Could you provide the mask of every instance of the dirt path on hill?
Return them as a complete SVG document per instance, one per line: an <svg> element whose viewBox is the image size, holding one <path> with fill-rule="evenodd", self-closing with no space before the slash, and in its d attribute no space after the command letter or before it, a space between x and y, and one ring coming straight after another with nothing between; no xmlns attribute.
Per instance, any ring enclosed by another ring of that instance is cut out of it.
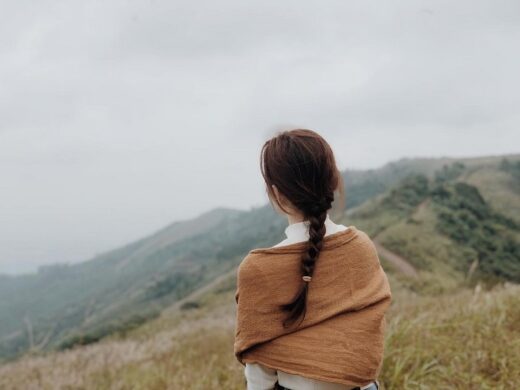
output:
<svg viewBox="0 0 520 390"><path fill-rule="evenodd" d="M383 257L388 261L399 271L408 276L414 277L418 277L418 274L414 266L409 263L406 259L384 247L377 239L373 240L379 255Z"/></svg>

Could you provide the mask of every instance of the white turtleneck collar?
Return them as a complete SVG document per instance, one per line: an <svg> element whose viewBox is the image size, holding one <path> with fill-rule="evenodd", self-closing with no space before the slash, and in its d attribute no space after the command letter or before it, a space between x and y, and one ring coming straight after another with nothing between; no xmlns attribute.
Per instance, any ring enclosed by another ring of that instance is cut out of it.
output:
<svg viewBox="0 0 520 390"><path fill-rule="evenodd" d="M274 246L277 247L282 245L286 245L294 243L303 241L307 241L309 237L308 228L310 222L307 220L287 225L285 230L285 234L287 238ZM324 223L326 228L325 236L335 233L342 230L349 229L346 226L334 223L330 218L328 212Z"/></svg>

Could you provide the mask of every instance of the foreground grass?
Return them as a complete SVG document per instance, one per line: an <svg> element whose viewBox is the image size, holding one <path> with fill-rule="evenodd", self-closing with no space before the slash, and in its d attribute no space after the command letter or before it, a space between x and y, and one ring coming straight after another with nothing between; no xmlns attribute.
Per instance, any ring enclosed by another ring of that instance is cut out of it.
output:
<svg viewBox="0 0 520 390"><path fill-rule="evenodd" d="M233 356L235 308L233 298L232 282L222 289L216 294L208 294L200 299L200 308L171 313L121 338L114 337L96 344L44 356L28 356L18 361L0 367L0 389L244 389L243 369ZM520 383L520 286L505 285L491 291L467 290L438 297L422 297L403 289L396 288L388 322L385 360L380 380L386 389L511 389Z"/></svg>
<svg viewBox="0 0 520 390"><path fill-rule="evenodd" d="M409 306L406 310L395 311L389 323L386 342L386 352L382 376L382 381L387 389L440 389L444 388L465 389L515 389L520 383L520 287L509 285L486 292L481 291L478 287L473 291L466 290L454 296L450 296L421 298L417 304Z"/></svg>

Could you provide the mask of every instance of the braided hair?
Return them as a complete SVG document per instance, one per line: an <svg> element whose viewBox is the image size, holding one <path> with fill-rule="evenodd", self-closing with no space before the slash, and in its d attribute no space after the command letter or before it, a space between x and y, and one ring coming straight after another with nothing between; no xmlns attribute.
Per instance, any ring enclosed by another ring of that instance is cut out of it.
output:
<svg viewBox="0 0 520 390"><path fill-rule="evenodd" d="M333 152L328 143L317 133L311 130L303 129L279 132L277 135L265 142L262 148L260 162L262 174L266 183L269 198L275 201L279 209L288 214L292 213L282 206L273 192L272 188L274 184L283 196L302 215L308 226L309 236L306 247L301 256L301 277L312 277L323 243L323 239L326 233L325 220L334 200L334 192L337 188L341 194L342 206L344 208L344 193L342 176L337 168ZM282 310L288 312L288 316L283 322L284 328L293 323L301 316L301 322L305 318L307 298L309 283L302 278L301 286L293 299L289 302L280 306Z"/></svg>

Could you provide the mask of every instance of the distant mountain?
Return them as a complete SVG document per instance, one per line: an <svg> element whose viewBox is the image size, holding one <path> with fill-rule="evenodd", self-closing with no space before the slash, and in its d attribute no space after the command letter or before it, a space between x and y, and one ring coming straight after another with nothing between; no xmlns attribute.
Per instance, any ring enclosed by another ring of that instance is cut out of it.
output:
<svg viewBox="0 0 520 390"><path fill-rule="evenodd" d="M165 308L234 268L251 248L271 246L282 239L286 221L275 213L269 205L247 211L217 208L190 220L176 222L147 237L79 264L41 267L36 274L16 276L0 276L0 295L7 298L0 302L0 357L13 358L31 349L35 351L66 348L74 345L94 342L114 332L124 332L156 316ZM395 252L406 257L422 272L433 275L448 275L452 269L461 279L475 259L481 259L476 273L483 277L492 276L516 280L516 248L518 236L517 224L520 220L519 175L520 155L464 159L401 159L376 170L344 172L348 213L337 218L347 224L354 224L365 230ZM499 245L501 257L492 257L493 245Z"/></svg>

